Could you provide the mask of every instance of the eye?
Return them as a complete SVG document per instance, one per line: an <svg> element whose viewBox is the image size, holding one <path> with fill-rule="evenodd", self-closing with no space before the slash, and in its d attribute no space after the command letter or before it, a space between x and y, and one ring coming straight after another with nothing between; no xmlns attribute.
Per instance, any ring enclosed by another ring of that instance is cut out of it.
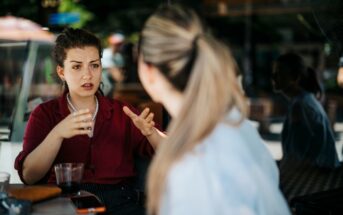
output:
<svg viewBox="0 0 343 215"><path fill-rule="evenodd" d="M100 67L100 64L96 63L95 64L91 64L91 67L94 69L96 69Z"/></svg>
<svg viewBox="0 0 343 215"><path fill-rule="evenodd" d="M81 65L73 65L72 68L74 70L79 70L81 67Z"/></svg>

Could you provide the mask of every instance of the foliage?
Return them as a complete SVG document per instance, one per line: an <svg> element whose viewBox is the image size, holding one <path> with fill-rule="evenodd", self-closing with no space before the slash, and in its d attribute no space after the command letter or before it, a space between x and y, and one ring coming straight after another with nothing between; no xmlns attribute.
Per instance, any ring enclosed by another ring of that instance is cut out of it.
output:
<svg viewBox="0 0 343 215"><path fill-rule="evenodd" d="M61 0L60 3L58 10L58 12L63 13L74 13L79 14L80 18L80 21L76 23L70 24L70 27L77 28L83 28L87 23L87 22L91 21L94 17L93 13L92 13L85 8L86 7L82 5L77 3L73 0Z"/></svg>

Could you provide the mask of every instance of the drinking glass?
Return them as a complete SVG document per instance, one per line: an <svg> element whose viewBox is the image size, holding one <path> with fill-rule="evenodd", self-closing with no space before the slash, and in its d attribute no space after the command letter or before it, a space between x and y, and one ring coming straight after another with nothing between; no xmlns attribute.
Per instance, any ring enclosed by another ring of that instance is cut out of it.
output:
<svg viewBox="0 0 343 215"><path fill-rule="evenodd" d="M8 187L10 179L10 174L6 172L1 171L0 174L0 192L7 192Z"/></svg>
<svg viewBox="0 0 343 215"><path fill-rule="evenodd" d="M62 189L62 193L67 194L71 194L76 193L79 191L84 169L84 164L82 163L59 163L61 164L56 164L54 167L56 178L56 182L58 186Z"/></svg>

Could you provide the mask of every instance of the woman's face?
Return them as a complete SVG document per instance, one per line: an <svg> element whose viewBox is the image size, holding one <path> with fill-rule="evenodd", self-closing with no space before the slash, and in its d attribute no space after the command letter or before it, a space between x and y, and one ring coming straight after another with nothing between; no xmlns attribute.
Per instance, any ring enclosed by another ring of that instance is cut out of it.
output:
<svg viewBox="0 0 343 215"><path fill-rule="evenodd" d="M58 66L57 70L59 77L63 80L65 80L68 85L69 91L72 96L83 97L93 96L97 91L99 87L101 80L102 69L100 56L97 48L92 46L87 46L82 48L72 48L68 50L67 49L66 58L64 61L64 68Z"/></svg>

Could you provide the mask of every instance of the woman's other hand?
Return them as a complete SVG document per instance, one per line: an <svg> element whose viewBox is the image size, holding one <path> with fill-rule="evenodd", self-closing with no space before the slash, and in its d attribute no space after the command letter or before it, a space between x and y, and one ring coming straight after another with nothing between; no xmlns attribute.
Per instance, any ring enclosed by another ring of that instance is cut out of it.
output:
<svg viewBox="0 0 343 215"><path fill-rule="evenodd" d="M135 126L140 130L143 135L147 137L153 134L155 124L153 120L154 114L151 112L150 112L149 108L145 108L141 113L139 116L133 112L126 106L124 106L123 109L124 113L129 117L130 117Z"/></svg>

